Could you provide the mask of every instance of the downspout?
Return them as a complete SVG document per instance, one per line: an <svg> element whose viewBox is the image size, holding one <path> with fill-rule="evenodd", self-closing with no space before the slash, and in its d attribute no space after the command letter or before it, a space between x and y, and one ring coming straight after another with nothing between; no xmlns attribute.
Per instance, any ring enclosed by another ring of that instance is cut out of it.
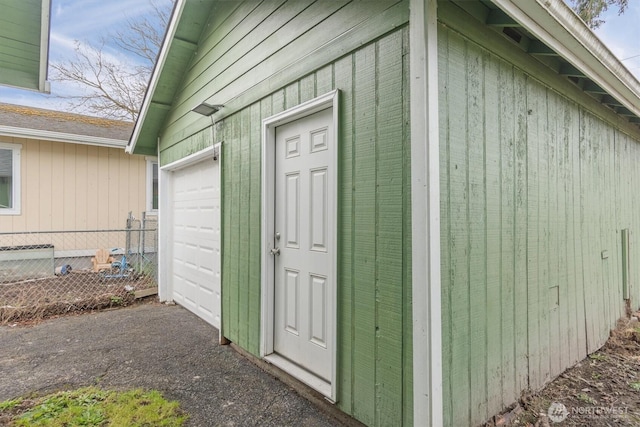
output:
<svg viewBox="0 0 640 427"><path fill-rule="evenodd" d="M437 0L410 0L410 64L411 172L412 236L413 362L413 398L414 426L443 426L441 311L440 248L440 212L438 98L437 8Z"/></svg>

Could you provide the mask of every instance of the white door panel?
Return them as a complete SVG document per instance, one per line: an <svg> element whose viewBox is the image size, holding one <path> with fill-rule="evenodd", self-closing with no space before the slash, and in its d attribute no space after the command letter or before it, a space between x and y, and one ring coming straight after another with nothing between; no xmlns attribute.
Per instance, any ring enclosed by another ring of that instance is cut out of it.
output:
<svg viewBox="0 0 640 427"><path fill-rule="evenodd" d="M335 167L332 163L335 146L333 139L333 116L331 108L278 127L275 132L276 150L276 183L275 224L276 236L275 245L281 251L275 256L274 351L308 371L330 383L332 372L332 352L333 311L329 302L333 300L336 283L332 284L330 242L335 224L330 223L335 205Z"/></svg>

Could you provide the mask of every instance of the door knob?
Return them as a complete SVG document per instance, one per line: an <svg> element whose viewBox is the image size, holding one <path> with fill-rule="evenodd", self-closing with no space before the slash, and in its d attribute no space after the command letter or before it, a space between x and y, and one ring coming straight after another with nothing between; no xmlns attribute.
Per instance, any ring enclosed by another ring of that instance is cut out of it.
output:
<svg viewBox="0 0 640 427"><path fill-rule="evenodd" d="M278 248L274 248L270 250L270 253L275 256L276 255L280 255L280 249Z"/></svg>

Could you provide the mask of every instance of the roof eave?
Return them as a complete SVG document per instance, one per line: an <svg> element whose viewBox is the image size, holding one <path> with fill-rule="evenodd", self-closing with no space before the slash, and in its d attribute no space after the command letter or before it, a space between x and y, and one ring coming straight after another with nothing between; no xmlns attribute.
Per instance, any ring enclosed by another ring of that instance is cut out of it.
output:
<svg viewBox="0 0 640 427"><path fill-rule="evenodd" d="M146 90L144 99L130 139L126 145L125 150L128 154L133 154L144 122L148 113L158 82L163 70L173 40L186 2L186 0L178 0L175 5L167 31L151 77L149 85Z"/></svg>
<svg viewBox="0 0 640 427"><path fill-rule="evenodd" d="M557 0L491 0L511 17L555 51L620 102L634 114L640 118L640 83L624 66L603 43L564 2Z"/></svg>
<svg viewBox="0 0 640 427"><path fill-rule="evenodd" d="M25 138L58 142L97 146L112 148L124 148L128 140L115 139L93 136L82 135L59 132L8 126L0 126L0 136L16 138Z"/></svg>

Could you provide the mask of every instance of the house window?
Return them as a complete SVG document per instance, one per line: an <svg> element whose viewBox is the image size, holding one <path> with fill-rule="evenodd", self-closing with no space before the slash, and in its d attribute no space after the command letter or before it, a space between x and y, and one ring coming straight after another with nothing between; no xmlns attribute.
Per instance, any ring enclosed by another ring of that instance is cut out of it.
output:
<svg viewBox="0 0 640 427"><path fill-rule="evenodd" d="M153 160L147 159L147 212L157 212L158 208L158 164L157 160Z"/></svg>
<svg viewBox="0 0 640 427"><path fill-rule="evenodd" d="M0 143L0 215L20 215L20 152L22 147L18 144Z"/></svg>

